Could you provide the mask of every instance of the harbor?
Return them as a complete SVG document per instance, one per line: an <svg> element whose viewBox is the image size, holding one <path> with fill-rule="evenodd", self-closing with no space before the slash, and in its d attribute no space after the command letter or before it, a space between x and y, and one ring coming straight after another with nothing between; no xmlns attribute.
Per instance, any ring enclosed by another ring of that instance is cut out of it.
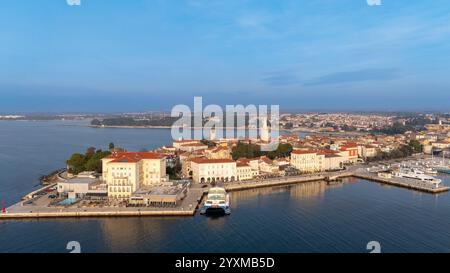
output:
<svg viewBox="0 0 450 273"><path fill-rule="evenodd" d="M50 184L38 190L26 195L23 200L7 208L5 213L0 214L0 219L52 218L70 218L93 217L129 217L194 216L202 205L204 200L204 196L208 194L209 189L206 185L194 184L190 186L188 192L178 205L174 206L148 207L132 207L116 205L110 207L106 206L101 206L93 207L78 205L74 205L66 207L50 207L48 197L49 191L56 184ZM339 181L344 178L353 177L375 182L431 194L437 194L449 191L449 187L445 185L435 185L417 180L380 175L380 173L385 173L386 168L380 168L376 166L372 166L372 168L363 168L357 165L342 171L311 174L252 180L236 182L229 182L224 184L224 189L228 192L238 191L268 187L272 187L318 181Z"/></svg>

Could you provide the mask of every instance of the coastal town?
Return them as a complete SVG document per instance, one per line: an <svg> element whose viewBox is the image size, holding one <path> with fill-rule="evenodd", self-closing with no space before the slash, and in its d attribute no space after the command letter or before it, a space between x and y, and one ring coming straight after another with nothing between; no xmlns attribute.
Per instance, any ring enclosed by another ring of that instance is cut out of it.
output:
<svg viewBox="0 0 450 273"><path fill-rule="evenodd" d="M276 139L270 138L270 127L262 127L259 138L217 138L216 128L210 131L206 140L176 139L172 144L152 150L128 151L111 143L106 151L90 147L85 154L74 154L67 162L67 167L46 177L44 187L26 195L21 201L8 208L3 208L0 218L78 217L89 216L131 216L194 215L204 202L204 198L212 187L220 186L229 191L291 184L313 181L338 181L345 177L358 177L367 180L434 194L449 191L448 187L435 177L439 173L449 173L450 123L448 119L441 119L434 123L424 124L422 130L413 130L400 133L362 133L375 125L379 128L394 127L398 122L389 117L377 118L370 115L356 123L352 115L333 114L334 126L352 128L361 133L321 134L307 133L303 136L297 133L282 134ZM307 124L312 116L288 116L281 119L292 123L293 127L312 126ZM274 141L278 142L278 149L264 153L260 147ZM315 115L315 121L320 120L320 115ZM409 120L403 120L404 127Z"/></svg>

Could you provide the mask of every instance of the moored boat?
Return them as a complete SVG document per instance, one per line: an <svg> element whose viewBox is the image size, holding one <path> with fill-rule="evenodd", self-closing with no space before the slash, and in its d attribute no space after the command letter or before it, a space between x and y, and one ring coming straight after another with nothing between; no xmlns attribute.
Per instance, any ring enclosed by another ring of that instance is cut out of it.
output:
<svg viewBox="0 0 450 273"><path fill-rule="evenodd" d="M438 173L438 172L436 169L432 168L425 168L424 172L426 173L424 174L433 175L437 175Z"/></svg>
<svg viewBox="0 0 450 273"><path fill-rule="evenodd" d="M434 185L437 188L442 181L442 180L425 174L424 172L417 169L411 168L402 168L397 172L395 174L396 177L404 178L417 180Z"/></svg>
<svg viewBox="0 0 450 273"><path fill-rule="evenodd" d="M443 167L439 167L437 168L437 172L441 173L450 174L450 167L446 167L444 165Z"/></svg>
<svg viewBox="0 0 450 273"><path fill-rule="evenodd" d="M200 212L202 214L210 213L211 212L222 212L228 215L229 214L231 213L229 197L229 195L225 190L224 188L220 187L214 187L209 190L209 191L206 199Z"/></svg>

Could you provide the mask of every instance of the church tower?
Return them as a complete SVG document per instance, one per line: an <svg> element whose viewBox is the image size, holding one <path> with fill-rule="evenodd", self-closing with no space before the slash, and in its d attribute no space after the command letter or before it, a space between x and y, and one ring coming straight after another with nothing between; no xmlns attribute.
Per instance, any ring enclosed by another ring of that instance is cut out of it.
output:
<svg viewBox="0 0 450 273"><path fill-rule="evenodd" d="M211 128L210 131L210 137L209 137L211 141L217 140L216 139L216 128L214 127L215 128Z"/></svg>
<svg viewBox="0 0 450 273"><path fill-rule="evenodd" d="M268 124L267 119L267 117L263 117L265 118L261 118L260 131L260 137L261 141L266 142L270 142L270 137Z"/></svg>

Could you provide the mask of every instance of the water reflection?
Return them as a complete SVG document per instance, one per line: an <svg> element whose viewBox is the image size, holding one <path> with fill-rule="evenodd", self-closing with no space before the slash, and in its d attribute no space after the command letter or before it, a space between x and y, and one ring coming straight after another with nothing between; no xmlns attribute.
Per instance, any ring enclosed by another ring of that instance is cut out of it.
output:
<svg viewBox="0 0 450 273"><path fill-rule="evenodd" d="M327 183L325 181L321 181L319 182L311 182L299 184L293 187L290 187L290 196L296 199L304 199L322 197L327 187ZM341 182L335 185L337 185L341 186Z"/></svg>
<svg viewBox="0 0 450 273"><path fill-rule="evenodd" d="M138 246L145 242L147 239L152 240L156 240L154 239L165 241L170 240L171 234L167 233L164 228L167 224L174 223L174 219L150 218L136 218L108 218L100 219L101 225L100 224L101 234L105 242L107 242L108 252L126 252L130 250L130 246ZM164 223L165 220L168 223Z"/></svg>

